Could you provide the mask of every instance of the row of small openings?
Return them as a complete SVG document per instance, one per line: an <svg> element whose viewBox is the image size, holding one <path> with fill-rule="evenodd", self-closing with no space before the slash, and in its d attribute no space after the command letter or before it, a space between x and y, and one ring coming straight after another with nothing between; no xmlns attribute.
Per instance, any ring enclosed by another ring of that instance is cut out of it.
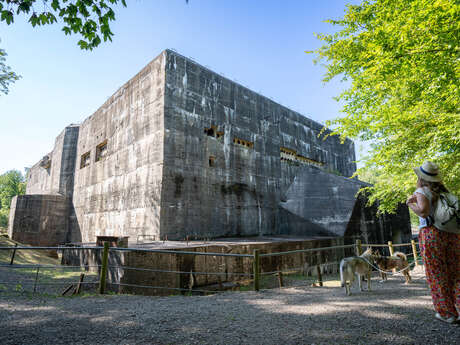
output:
<svg viewBox="0 0 460 345"><path fill-rule="evenodd" d="M220 131L217 131L217 127L215 126L211 126L210 128L206 128L204 129L204 133L209 136L217 138L220 138L224 136L224 132Z"/></svg>
<svg viewBox="0 0 460 345"><path fill-rule="evenodd" d="M292 161L299 162L305 164L319 166L319 167L324 165L324 163L308 158L298 154L295 150L289 149L290 148L281 147L280 150L280 157L281 161Z"/></svg>
<svg viewBox="0 0 460 345"><path fill-rule="evenodd" d="M234 137L236 138L233 139L233 143L244 146L251 148L253 148L254 144L253 142L248 141Z"/></svg>
<svg viewBox="0 0 460 345"><path fill-rule="evenodd" d="M95 162L97 162L103 159L107 154L107 140L106 140L96 146L96 151ZM91 161L91 151L88 151L81 156L80 167L80 169L90 165Z"/></svg>

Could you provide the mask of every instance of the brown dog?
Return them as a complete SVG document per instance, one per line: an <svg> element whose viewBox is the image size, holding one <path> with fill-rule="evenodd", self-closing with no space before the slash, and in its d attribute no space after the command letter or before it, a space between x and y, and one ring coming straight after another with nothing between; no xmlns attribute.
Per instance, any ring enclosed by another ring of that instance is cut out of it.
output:
<svg viewBox="0 0 460 345"><path fill-rule="evenodd" d="M409 264L407 258L405 254L400 252L395 252L393 256L382 256L378 253L374 255L374 259L376 263L380 270L385 271L390 271L394 269L403 273L406 281L405 284L409 284L411 282L411 278L409 272ZM382 280L387 280L387 274L383 272L379 272L381 273Z"/></svg>

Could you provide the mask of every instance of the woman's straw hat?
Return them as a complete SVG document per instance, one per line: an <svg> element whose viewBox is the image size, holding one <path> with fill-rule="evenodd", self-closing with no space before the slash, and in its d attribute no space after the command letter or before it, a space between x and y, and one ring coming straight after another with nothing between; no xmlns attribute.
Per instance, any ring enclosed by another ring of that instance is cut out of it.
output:
<svg viewBox="0 0 460 345"><path fill-rule="evenodd" d="M427 161L422 164L422 166L414 168L414 171L417 176L422 179L426 181L433 182L441 182L441 179L439 175L439 170L438 166L434 163L429 161Z"/></svg>

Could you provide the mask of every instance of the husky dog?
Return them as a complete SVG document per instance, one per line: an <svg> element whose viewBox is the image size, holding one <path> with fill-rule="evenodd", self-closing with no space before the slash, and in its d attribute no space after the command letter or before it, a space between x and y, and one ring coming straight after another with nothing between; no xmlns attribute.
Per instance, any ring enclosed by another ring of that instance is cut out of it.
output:
<svg viewBox="0 0 460 345"><path fill-rule="evenodd" d="M381 256L379 252L374 255L374 260L381 271L381 276L382 280L387 280L387 275L384 271L389 271L395 269L402 272L405 278L405 284L409 284L411 281L411 277L409 273L409 264L407 258L405 254L400 252L395 252L392 256L386 257L388 256Z"/></svg>
<svg viewBox="0 0 460 345"><path fill-rule="evenodd" d="M373 257L374 255L371 248L369 248L360 256L348 257L341 260L340 267L341 286L344 287L347 295L351 295L350 288L354 281L356 275L358 278L358 283L360 291L364 291L361 285L361 276L366 276L367 282L367 290L370 291L371 289L371 276L372 268L368 263L373 261Z"/></svg>

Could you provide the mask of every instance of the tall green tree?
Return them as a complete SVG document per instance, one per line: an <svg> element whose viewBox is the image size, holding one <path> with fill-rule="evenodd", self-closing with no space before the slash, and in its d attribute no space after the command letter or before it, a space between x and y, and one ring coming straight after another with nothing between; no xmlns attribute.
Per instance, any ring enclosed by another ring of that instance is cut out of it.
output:
<svg viewBox="0 0 460 345"><path fill-rule="evenodd" d="M460 3L455 0L364 0L360 5L347 5L344 18L326 21L339 29L333 34L318 34L318 38L324 42L323 46L315 51L317 61L322 61L326 67L325 83L336 77L348 82L349 87L336 98L344 104L342 116L326 124L333 128L333 134L371 142L372 148L361 169L356 174L365 174L366 170L374 171L375 184L367 189L370 193L370 203L379 200L380 211L390 212L413 191L416 178L412 169L426 160L432 160L440 166L445 184L454 192L460 193L460 24Z"/></svg>
<svg viewBox="0 0 460 345"><path fill-rule="evenodd" d="M21 195L25 193L26 186L25 179L21 172L15 170L11 170L0 176L0 226L5 227L7 226L10 207L12 198L17 195Z"/></svg>

